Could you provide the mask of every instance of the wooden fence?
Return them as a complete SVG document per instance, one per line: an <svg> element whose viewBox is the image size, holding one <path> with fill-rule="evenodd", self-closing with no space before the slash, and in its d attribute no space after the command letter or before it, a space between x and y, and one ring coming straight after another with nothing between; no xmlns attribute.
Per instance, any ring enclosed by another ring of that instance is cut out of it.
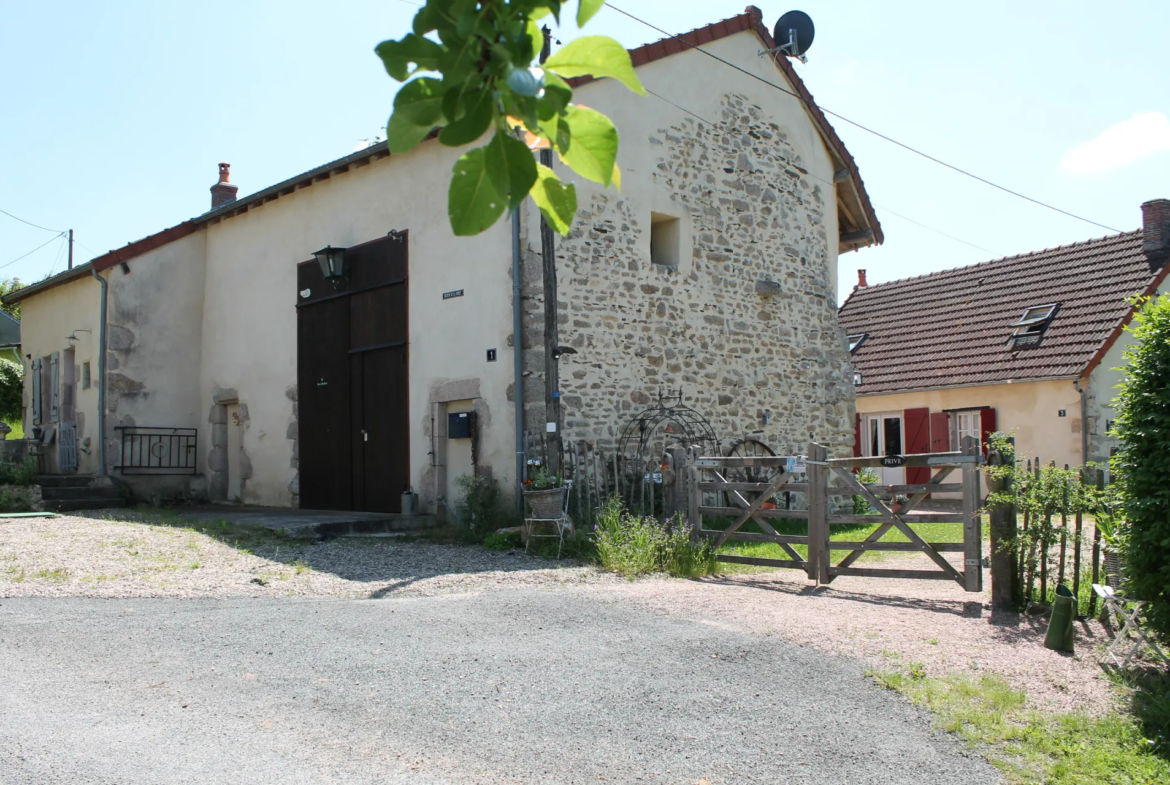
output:
<svg viewBox="0 0 1170 785"><path fill-rule="evenodd" d="M970 592L982 591L982 535L980 522L979 473L981 458L978 441L967 436L962 451L919 455L828 459L826 447L812 442L806 457L696 457L689 462L689 517L694 538L708 538L716 548L728 541L770 542L779 545L788 558L778 559L719 554L719 561L805 570L809 578L825 585L840 575L954 580ZM933 474L926 483L883 486L861 482L853 471L886 464L931 470ZM853 567L865 551L923 552L938 569L922 570ZM963 523L963 540L959 543L927 542L914 530L917 524L943 522ZM961 492L962 512L918 513L916 508L932 493ZM771 481L752 483L727 481L728 470L740 467L772 468L777 472ZM878 528L863 541L832 540L832 527L876 523ZM856 496L865 499L877 515L854 515L837 512L831 499ZM804 493L808 501L806 510L780 508L778 493ZM770 522L783 519L808 521L804 533L782 533ZM705 529L704 517L731 518L731 523L722 529ZM961 551L964 559L956 568L942 554ZM897 530L907 541L885 541L887 533ZM955 469L961 473L960 483L943 483ZM743 531L746 522L753 521L761 532ZM847 556L834 563L833 552L848 551ZM718 504L719 497L731 499L732 505ZM795 547L805 546L804 556Z"/></svg>

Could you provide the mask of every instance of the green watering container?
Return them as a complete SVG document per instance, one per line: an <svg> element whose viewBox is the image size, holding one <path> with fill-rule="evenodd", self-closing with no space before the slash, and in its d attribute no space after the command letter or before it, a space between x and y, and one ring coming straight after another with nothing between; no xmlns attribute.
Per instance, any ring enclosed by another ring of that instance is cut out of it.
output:
<svg viewBox="0 0 1170 785"><path fill-rule="evenodd" d="M1058 651L1069 652L1074 652L1074 632L1073 625L1076 609L1076 600L1071 591L1065 585L1059 585L1056 591L1056 595L1044 644L1047 648Z"/></svg>

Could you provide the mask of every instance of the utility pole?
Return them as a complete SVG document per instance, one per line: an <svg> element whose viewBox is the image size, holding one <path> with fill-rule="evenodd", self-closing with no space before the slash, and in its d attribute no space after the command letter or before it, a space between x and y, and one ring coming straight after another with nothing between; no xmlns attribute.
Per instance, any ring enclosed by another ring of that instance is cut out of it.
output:
<svg viewBox="0 0 1170 785"><path fill-rule="evenodd" d="M68 269L72 270L74 265L73 260L74 234L74 230L70 229L68 233Z"/></svg>
<svg viewBox="0 0 1170 785"><path fill-rule="evenodd" d="M546 432L547 446L547 468L550 473L558 474L562 472L562 452L561 415L557 350L559 345L558 304L558 293L554 238L552 229L542 214L540 222L544 304L544 336L545 392L547 428L553 429ZM551 54L551 31L546 24L543 28L543 45L539 61L543 64ZM551 168L553 163L552 149L540 150L540 163Z"/></svg>

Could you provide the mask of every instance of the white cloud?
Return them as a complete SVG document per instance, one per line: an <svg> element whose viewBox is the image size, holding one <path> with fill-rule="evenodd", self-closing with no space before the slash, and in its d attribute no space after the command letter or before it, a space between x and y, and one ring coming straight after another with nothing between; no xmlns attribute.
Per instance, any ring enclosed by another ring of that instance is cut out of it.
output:
<svg viewBox="0 0 1170 785"><path fill-rule="evenodd" d="M1068 152L1061 164L1062 169L1076 175L1103 172L1120 168L1157 153L1170 150L1170 121L1165 114L1158 112L1143 112L1116 124L1093 139L1077 146Z"/></svg>

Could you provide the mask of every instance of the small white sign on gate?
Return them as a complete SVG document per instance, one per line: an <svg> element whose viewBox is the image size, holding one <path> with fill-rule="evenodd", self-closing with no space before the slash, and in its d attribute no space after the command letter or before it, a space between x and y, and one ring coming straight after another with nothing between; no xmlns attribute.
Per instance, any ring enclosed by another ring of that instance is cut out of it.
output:
<svg viewBox="0 0 1170 785"><path fill-rule="evenodd" d="M787 472L797 474L807 472L805 456L798 456L796 457L787 457L786 470Z"/></svg>

